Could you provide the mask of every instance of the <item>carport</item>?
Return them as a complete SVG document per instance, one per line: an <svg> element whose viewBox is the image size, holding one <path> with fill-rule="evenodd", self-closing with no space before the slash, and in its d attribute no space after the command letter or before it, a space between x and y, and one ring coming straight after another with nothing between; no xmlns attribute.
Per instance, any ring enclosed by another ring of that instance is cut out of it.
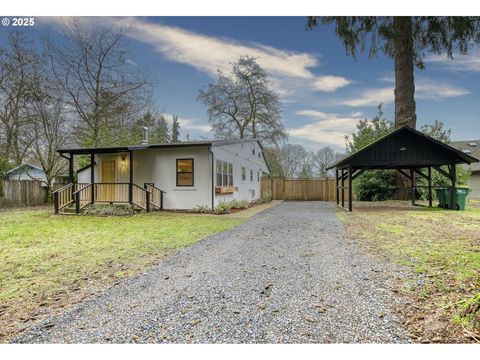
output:
<svg viewBox="0 0 480 360"><path fill-rule="evenodd" d="M328 168L329 169L335 168L336 180L336 203L345 209L345 190L348 190L348 211L352 211L352 182L366 170L376 170L393 169L400 173L411 181L412 205L415 205L415 176L417 175L427 180L429 206L432 207L432 167L451 181L451 190L450 194L452 203L456 203L456 164L468 164L480 161L465 153L420 132L408 126L403 126L354 153L350 155ZM440 167L446 165L447 171ZM346 180L348 180L348 186L345 186Z"/></svg>

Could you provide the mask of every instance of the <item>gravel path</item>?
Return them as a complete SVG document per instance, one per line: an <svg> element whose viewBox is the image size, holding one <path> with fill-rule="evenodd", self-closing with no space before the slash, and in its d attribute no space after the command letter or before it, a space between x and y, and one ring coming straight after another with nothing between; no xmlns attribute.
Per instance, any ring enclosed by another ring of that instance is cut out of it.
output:
<svg viewBox="0 0 480 360"><path fill-rule="evenodd" d="M366 255L353 243L346 239L342 225L335 215L332 204L321 202L286 202L265 211L234 229L212 236L169 257L159 265L145 273L116 285L97 298L83 302L75 309L63 315L39 324L15 342L72 342L89 343L122 342L227 343L300 343L409 342L391 309L395 304L395 298L386 288L386 279L391 277L391 269Z"/></svg>

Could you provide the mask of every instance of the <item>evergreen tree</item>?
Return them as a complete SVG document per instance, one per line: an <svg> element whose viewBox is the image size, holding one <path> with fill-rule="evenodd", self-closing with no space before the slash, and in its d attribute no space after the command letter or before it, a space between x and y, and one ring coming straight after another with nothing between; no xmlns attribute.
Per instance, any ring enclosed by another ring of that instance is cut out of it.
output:
<svg viewBox="0 0 480 360"><path fill-rule="evenodd" d="M177 115L174 115L173 118L171 136L171 142L179 142L180 132L180 126Z"/></svg>

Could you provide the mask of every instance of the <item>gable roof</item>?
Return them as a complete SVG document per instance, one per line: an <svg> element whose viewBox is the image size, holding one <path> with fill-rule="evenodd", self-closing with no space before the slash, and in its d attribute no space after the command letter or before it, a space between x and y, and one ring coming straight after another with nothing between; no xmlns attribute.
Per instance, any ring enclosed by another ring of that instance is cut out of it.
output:
<svg viewBox="0 0 480 360"><path fill-rule="evenodd" d="M480 161L472 156L427 135L406 125L404 125L379 139L364 147L327 168L328 169L343 167L351 163L355 163L360 158L369 154L369 152L373 152L374 148L378 148L393 140L393 138L403 136L402 133L406 133L407 137L416 137L419 141L414 143L418 146L419 142L426 146L432 146L443 151L444 154L448 154L448 157L455 158L456 163L472 163ZM387 168L390 165L390 168L401 168L404 166L408 165L408 160L403 159L402 164L395 165L395 155L398 159L398 154L393 155L389 154L391 158L391 164L388 163L388 154L383 161L383 166ZM375 160L371 160L371 167L376 167L380 162L376 165ZM425 158L425 167L432 162ZM414 165L421 167L421 164L417 161Z"/></svg>
<svg viewBox="0 0 480 360"><path fill-rule="evenodd" d="M35 165L29 163L25 163L20 165L19 165L5 172L5 175L7 175L21 169L26 167L30 167L30 168L43 172L45 171L41 168Z"/></svg>

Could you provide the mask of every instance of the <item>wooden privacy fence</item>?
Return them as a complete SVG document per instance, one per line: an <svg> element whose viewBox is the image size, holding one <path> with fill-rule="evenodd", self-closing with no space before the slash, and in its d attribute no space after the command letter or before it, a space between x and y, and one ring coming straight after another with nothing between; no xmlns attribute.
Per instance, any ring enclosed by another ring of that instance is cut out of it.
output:
<svg viewBox="0 0 480 360"><path fill-rule="evenodd" d="M262 194L268 191L271 195L273 200L285 200L336 201L336 185L335 178L296 179L289 179L282 177L263 177L261 183L261 188ZM348 192L346 192L346 198L348 198Z"/></svg>
<svg viewBox="0 0 480 360"><path fill-rule="evenodd" d="M0 204L6 207L21 206L32 206L45 204L47 201L47 192L45 187L42 187L42 182L30 180L15 181L9 180L11 181L4 181L3 186L4 197L0 199Z"/></svg>

